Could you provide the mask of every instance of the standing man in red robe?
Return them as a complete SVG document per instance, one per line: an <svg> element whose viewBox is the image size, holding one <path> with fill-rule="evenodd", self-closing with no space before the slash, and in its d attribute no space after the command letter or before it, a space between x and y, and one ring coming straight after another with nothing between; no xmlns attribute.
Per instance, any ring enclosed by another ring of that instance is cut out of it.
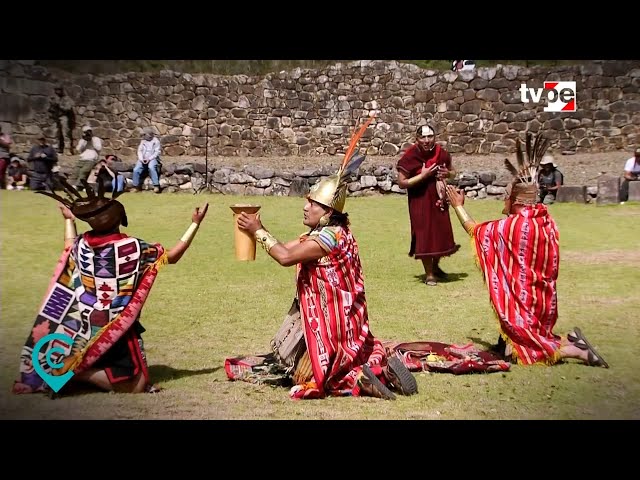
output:
<svg viewBox="0 0 640 480"><path fill-rule="evenodd" d="M439 265L441 258L456 253L461 246L454 242L453 234L444 187L447 178L455 174L450 154L435 142L435 132L433 128L425 125L417 128L416 141L403 155L397 163L398 176L397 185L407 190L409 212L411 227L411 241L409 255L422 261L425 273L425 284L432 286L437 285L437 280L447 278Z"/></svg>

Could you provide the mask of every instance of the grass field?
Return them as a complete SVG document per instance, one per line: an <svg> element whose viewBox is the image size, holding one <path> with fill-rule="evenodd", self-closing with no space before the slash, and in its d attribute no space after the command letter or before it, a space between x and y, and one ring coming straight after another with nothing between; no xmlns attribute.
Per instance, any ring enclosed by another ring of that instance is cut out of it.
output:
<svg viewBox="0 0 640 480"><path fill-rule="evenodd" d="M560 229L559 321L555 332L563 334L578 325L610 364L610 369L588 367L573 361L551 367L513 366L509 372L458 376L433 373L417 374L420 394L391 402L370 398L337 398L297 402L289 399L287 389L228 381L222 367L226 357L252 353L266 353L295 292L294 269L281 267L259 249L255 263L234 260L232 213L228 206L234 203L261 203L263 224L279 239L288 241L304 231L301 198L170 195L139 194L122 196L131 225L124 232L172 247L189 225L193 207L210 202L209 213L191 247L180 262L163 268L148 300L141 318L152 380L165 389L157 395L133 395L93 392L52 400L42 395L12 395L9 391L18 371L19 352L28 334L62 248L64 224L54 201L32 193L0 191L1 223L0 418L117 419L630 419L640 419L640 296L636 293L640 278L640 204L606 206L557 204L550 207ZM455 236L463 248L441 265L455 279L431 288L421 283L422 265L407 256L409 244L406 197L349 198L347 206L361 250L372 331L380 339L408 341L426 340L487 346L497 341L497 327L479 271L475 268L468 239L452 213ZM500 218L501 201L467 201L468 212L478 221Z"/></svg>

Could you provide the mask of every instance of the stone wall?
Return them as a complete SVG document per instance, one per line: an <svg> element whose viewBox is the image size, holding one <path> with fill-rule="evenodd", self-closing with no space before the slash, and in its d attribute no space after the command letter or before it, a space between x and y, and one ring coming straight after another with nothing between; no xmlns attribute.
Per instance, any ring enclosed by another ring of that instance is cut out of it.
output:
<svg viewBox="0 0 640 480"><path fill-rule="evenodd" d="M257 165L246 165L241 168L227 166L207 168L205 164L200 162L188 162L183 164L175 164L163 165L160 177L160 185L163 191L169 193L197 193L205 191L215 194L258 196L303 196L309 193L310 187L323 178L336 173L333 167L278 170ZM406 190L399 187L397 183L398 174L394 164L386 165L364 165L353 175L348 185L347 196L352 197L392 194L406 195ZM456 186L465 192L467 198L504 200L507 184L512 178L503 172L497 174L492 171L459 172L449 183ZM584 189L582 197L575 195L558 201L589 202L595 199L601 200L599 192L602 188L599 181L598 186L571 187ZM127 190L132 188L132 172L135 164L121 161L112 163L112 168L118 171L125 179ZM74 167L70 165L63 165L59 172L66 177L72 175ZM152 190L153 186L148 175L142 182L142 190Z"/></svg>
<svg viewBox="0 0 640 480"><path fill-rule="evenodd" d="M79 139L81 126L87 122L104 141L104 154L113 153L125 159L134 159L143 126L152 125L159 134L165 155L272 156L338 155L342 153L357 119L373 110L380 112L376 123L370 127L361 142L361 151L371 155L395 155L410 141L416 126L428 120L436 126L440 143L454 153L512 153L516 138L526 130L541 131L552 140L551 149L574 153L619 150L638 144L640 120L640 61L594 61L581 65L552 68L505 66L458 72L425 70L413 65L387 61L363 61L334 65L322 70L296 70L279 72L262 77L197 75L166 71L155 73L132 73L101 76L55 73L28 61L4 61L0 63L0 123L12 133L18 151L28 151L39 127L53 140L54 132L47 111L54 84L60 81L76 103L78 120L75 137ZM577 81L577 111L573 113L543 112L546 103L522 103L520 85L539 89L545 80Z"/></svg>

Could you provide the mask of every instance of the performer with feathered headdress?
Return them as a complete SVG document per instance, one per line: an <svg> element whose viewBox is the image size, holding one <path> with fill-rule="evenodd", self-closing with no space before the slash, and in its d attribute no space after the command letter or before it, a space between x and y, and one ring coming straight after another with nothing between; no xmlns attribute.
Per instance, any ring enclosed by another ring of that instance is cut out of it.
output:
<svg viewBox="0 0 640 480"><path fill-rule="evenodd" d="M97 194L88 182L82 181L88 196L83 197L66 179L61 179L66 198L54 192L38 191L58 201L65 221L65 246L32 328L21 353L20 374L13 387L13 393L47 392L51 386L42 376L69 376L73 382L80 381L92 384L104 390L134 393L158 391L150 384L141 334L145 331L138 319L162 264L176 264L189 247L208 209L207 203L202 210L196 208L192 215L192 224L173 248L167 251L162 245L145 241L120 232L120 228L129 226L124 205L115 199L123 192L119 191L106 198L103 183L99 183ZM92 229L78 235L74 218L87 222Z"/></svg>
<svg viewBox="0 0 640 480"><path fill-rule="evenodd" d="M538 188L538 172L541 160L548 146L548 140L539 135L534 142L532 133L526 133L526 156L521 141L517 138L517 166L505 158L505 166L514 177L508 189L503 212L507 218L477 224L464 209L464 194L451 185L446 188L449 200L465 230L471 236L478 263L489 291L490 300L499 322L501 337L499 341L505 349L504 353L517 363L528 365L540 363L551 365L565 358L582 359L587 365L608 367L607 363L597 352L577 327L565 337L552 333L558 319L557 282L559 267L559 231L545 204L539 203Z"/></svg>
<svg viewBox="0 0 640 480"><path fill-rule="evenodd" d="M239 215L238 227L254 235L270 256L282 266L296 266L297 278L297 296L282 327L272 342L273 356L263 358L258 365L254 361L256 357L228 359L225 366L229 378L260 382L260 372L275 373L274 361L281 366L280 371L294 385L289 394L294 398L320 398L331 395L368 395L391 400L395 397L390 387L404 394L417 393L417 384L412 375L397 357L388 360L382 343L372 335L369 322L362 267L357 243L349 227L349 220L345 208L348 182L366 157L357 153L357 143L373 119L372 115L357 131L351 140L343 161L335 174L321 180L312 187L306 201L303 222L310 230L297 239L286 243L279 242L261 223L259 216ZM271 367L264 366L270 361Z"/></svg>

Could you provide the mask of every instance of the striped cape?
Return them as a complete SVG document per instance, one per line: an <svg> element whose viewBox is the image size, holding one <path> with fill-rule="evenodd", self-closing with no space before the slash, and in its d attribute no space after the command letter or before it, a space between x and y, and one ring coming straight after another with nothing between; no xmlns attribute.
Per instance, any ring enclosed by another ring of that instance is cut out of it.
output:
<svg viewBox="0 0 640 480"><path fill-rule="evenodd" d="M556 223L549 214L546 205L538 204L525 207L519 213L510 215L504 219L479 224L475 227L473 237L478 264L484 275L484 280L488 288L491 303L499 321L503 338L510 344L519 363L527 365L538 363L553 364L559 360L560 337L552 333L558 317L556 284L559 268L559 234Z"/></svg>
<svg viewBox="0 0 640 480"><path fill-rule="evenodd" d="M366 362L375 374L381 374L386 357L382 343L374 337L370 330L364 286L364 280L357 242L348 228L336 227L325 227L319 237L335 236L334 246L328 255L316 261L297 265L297 288L305 337L315 381L311 384L294 386L291 393L292 398L319 398L329 395L358 395L357 377ZM310 237L306 236L301 240L308 241Z"/></svg>

